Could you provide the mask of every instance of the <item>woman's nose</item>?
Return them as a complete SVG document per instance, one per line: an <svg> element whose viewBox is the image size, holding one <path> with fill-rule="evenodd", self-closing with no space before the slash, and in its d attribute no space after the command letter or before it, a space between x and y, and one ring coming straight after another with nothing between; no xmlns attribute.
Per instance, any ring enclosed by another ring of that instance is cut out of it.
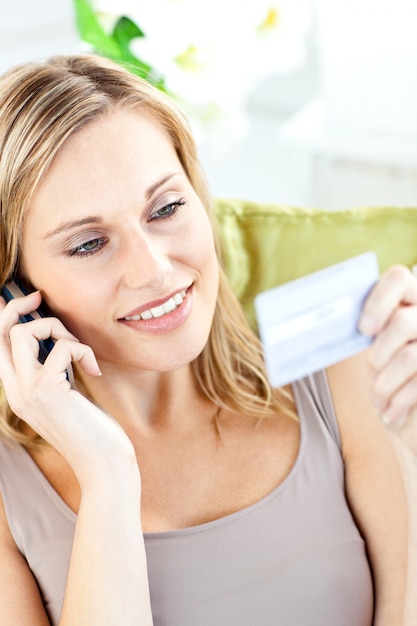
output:
<svg viewBox="0 0 417 626"><path fill-rule="evenodd" d="M173 268L167 241L160 237L140 232L142 233L132 233L125 250L124 266L123 270L124 282L129 288L136 289L151 284L155 287L159 285L162 287L172 273Z"/></svg>

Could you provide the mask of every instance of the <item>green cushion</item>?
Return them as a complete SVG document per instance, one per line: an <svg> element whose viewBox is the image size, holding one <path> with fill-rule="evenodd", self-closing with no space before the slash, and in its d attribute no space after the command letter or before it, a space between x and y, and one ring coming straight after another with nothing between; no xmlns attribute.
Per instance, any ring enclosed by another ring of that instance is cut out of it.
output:
<svg viewBox="0 0 417 626"><path fill-rule="evenodd" d="M256 328L253 300L257 293L366 251L374 250L378 257L381 272L392 264L401 263L410 267L417 263L417 208L361 208L338 211L296 208L238 200L227 200L219 199L214 202L222 251L222 262L234 291L241 302L251 324Z"/></svg>

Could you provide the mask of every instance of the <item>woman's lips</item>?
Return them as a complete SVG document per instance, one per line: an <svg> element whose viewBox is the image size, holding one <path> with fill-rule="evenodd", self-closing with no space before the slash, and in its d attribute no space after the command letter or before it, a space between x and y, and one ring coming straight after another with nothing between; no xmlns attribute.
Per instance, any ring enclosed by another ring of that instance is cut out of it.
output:
<svg viewBox="0 0 417 626"><path fill-rule="evenodd" d="M131 321L148 320L154 318L158 318L174 311L177 307L181 305L186 295L187 290L183 290L176 293L171 297L161 304L150 308L145 310L140 313L132 315L125 316L123 319L127 321Z"/></svg>
<svg viewBox="0 0 417 626"><path fill-rule="evenodd" d="M192 286L188 288L177 292L161 303L139 312L131 311L133 312L118 321L133 329L149 334L162 334L170 332L181 326L188 318L192 309Z"/></svg>

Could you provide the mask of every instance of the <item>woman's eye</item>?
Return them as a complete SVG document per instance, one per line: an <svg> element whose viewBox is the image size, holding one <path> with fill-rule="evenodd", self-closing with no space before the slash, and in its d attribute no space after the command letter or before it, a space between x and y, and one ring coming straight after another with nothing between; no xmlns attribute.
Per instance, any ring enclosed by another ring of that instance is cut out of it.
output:
<svg viewBox="0 0 417 626"><path fill-rule="evenodd" d="M70 250L70 256L87 256L91 254L94 254L101 250L106 240L103 238L94 238Z"/></svg>
<svg viewBox="0 0 417 626"><path fill-rule="evenodd" d="M186 204L185 200L181 199L174 202L168 204L153 212L150 218L151 220L167 218L172 216L178 211L179 207L183 206Z"/></svg>

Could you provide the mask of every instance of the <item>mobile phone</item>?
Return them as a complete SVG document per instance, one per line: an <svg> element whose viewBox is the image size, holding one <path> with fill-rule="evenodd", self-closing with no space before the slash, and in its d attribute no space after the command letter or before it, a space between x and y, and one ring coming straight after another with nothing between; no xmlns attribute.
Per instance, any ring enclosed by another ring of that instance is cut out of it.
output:
<svg viewBox="0 0 417 626"><path fill-rule="evenodd" d="M4 300L8 302L14 298L21 297L28 295L31 291L29 287L21 281L15 278L13 280L8 282L1 288L0 293ZM52 338L47 338L39 341L39 350L38 359L40 363L44 363L48 355L56 344ZM26 323L46 316L49 314L40 306L38 309L30 313L19 317L19 323ZM74 379L72 367L70 364L66 371L67 380L69 381L72 387L74 387Z"/></svg>

